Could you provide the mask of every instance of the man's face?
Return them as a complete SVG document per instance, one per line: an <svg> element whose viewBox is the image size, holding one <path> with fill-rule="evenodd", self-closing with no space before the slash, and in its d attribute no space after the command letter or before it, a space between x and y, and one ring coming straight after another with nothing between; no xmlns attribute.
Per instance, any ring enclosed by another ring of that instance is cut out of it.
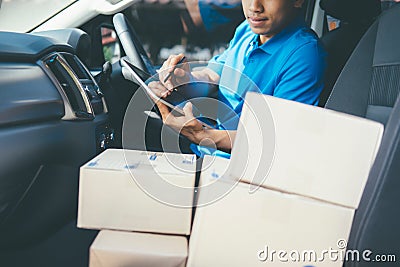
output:
<svg viewBox="0 0 400 267"><path fill-rule="evenodd" d="M278 33L296 16L298 8L300 8L304 1L305 0L242 0L242 3L244 14L253 32L260 35L261 43L263 43Z"/></svg>

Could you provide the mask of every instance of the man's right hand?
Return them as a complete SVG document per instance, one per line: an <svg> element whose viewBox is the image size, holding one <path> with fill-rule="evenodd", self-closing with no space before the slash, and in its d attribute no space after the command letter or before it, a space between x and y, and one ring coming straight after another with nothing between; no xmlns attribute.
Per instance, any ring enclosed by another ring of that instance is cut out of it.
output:
<svg viewBox="0 0 400 267"><path fill-rule="evenodd" d="M184 56L182 53L178 55L170 55L168 59L164 62L162 66L158 72L160 81L169 91L171 91L178 86L190 82L192 78L190 67L185 58L182 64L178 64L179 62ZM171 73L170 77L164 82L165 78L170 74Z"/></svg>

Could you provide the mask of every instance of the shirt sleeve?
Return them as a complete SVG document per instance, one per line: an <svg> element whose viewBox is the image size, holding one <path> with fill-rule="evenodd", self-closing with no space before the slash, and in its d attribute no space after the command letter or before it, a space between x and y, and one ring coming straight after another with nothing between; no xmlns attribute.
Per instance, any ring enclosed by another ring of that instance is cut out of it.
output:
<svg viewBox="0 0 400 267"><path fill-rule="evenodd" d="M312 105L318 105L319 97L324 85L324 75L326 66L325 57L326 59L326 54L321 45L316 42L309 42L298 48L290 55L280 71L276 81L276 86L274 90L273 96Z"/></svg>

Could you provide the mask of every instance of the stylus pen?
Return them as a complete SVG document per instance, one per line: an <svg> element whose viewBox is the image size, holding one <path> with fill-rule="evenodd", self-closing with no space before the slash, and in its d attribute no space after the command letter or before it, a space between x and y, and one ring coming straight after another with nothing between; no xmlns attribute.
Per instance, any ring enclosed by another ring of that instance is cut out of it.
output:
<svg viewBox="0 0 400 267"><path fill-rule="evenodd" d="M183 63L183 62L186 58L187 57L183 56L174 67L172 71L168 73L164 80L164 83L170 78L172 74L175 70L179 64Z"/></svg>

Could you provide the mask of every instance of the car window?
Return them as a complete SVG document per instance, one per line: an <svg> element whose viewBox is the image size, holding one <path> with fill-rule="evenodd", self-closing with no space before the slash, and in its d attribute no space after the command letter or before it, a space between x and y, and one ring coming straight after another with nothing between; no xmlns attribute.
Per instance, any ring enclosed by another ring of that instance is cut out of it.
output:
<svg viewBox="0 0 400 267"><path fill-rule="evenodd" d="M77 0L51 0L51 4L49 4L49 0L0 0L0 30L5 31L27 32L31 30L45 21L58 12L62 10L67 7Z"/></svg>
<svg viewBox="0 0 400 267"><path fill-rule="evenodd" d="M103 26L101 28L102 48L105 61L109 61L112 63L117 62L121 57L121 52L120 47L115 30L109 27Z"/></svg>
<svg viewBox="0 0 400 267"><path fill-rule="evenodd" d="M400 2L400 0L381 0L381 5L382 11L383 11L389 8L398 2Z"/></svg>
<svg viewBox="0 0 400 267"><path fill-rule="evenodd" d="M328 15L327 16L327 21L328 31L331 31L339 27L340 25L340 20L332 17Z"/></svg>

